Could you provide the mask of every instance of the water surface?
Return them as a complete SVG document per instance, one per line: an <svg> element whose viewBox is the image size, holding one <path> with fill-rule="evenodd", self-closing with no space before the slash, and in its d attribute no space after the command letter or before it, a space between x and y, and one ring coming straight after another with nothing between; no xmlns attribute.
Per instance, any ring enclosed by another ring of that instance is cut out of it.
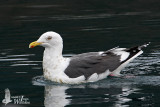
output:
<svg viewBox="0 0 160 107"><path fill-rule="evenodd" d="M12 1L1 1L0 6L0 63L0 100L4 100L5 89L9 88L12 96L18 96L23 95L27 98L29 98L30 104L28 105L15 105L11 103L6 106L33 107L61 107L65 106L70 107L84 106L89 107L140 107L138 106L147 107L159 107L160 96L159 92L160 88L160 46L159 42L160 38L160 16L159 12L160 8L158 0L133 0L135 1L125 0L122 1L118 0L114 1L106 0L60 0L44 0L34 1L18 0ZM40 35L47 31L56 31L62 35L64 42L64 47L63 56L71 56L74 54L107 50L116 46L125 47L129 47L142 44L146 42L151 42L151 45L144 49L144 53L137 58L126 67L122 72L126 77L122 78L107 78L98 82L78 85L71 85L52 83L45 80L42 75L42 66L43 48L39 47L32 49L28 49L29 43L38 39ZM133 75L136 77L127 77L129 75ZM5 106L1 102L1 107Z"/></svg>

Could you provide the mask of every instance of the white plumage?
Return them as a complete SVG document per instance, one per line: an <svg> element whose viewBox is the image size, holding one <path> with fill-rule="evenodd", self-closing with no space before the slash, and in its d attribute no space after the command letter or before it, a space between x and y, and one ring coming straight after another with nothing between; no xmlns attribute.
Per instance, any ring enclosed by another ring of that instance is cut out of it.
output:
<svg viewBox="0 0 160 107"><path fill-rule="evenodd" d="M93 52L76 55L70 58L64 58L62 55L63 45L63 41L60 35L57 33L51 31L43 34L40 37L37 41L33 42L29 45L30 49L38 45L45 47L43 58L43 74L46 79L56 82L63 83L74 84L90 82L94 82L105 78L109 75L111 74L117 76L119 76L121 71L129 62L142 53L141 48L146 46L143 45L138 47L136 47L127 49L125 48L114 48L110 50L106 51L97 52ZM144 44L147 45L149 44ZM134 52L129 52L132 51Z"/></svg>

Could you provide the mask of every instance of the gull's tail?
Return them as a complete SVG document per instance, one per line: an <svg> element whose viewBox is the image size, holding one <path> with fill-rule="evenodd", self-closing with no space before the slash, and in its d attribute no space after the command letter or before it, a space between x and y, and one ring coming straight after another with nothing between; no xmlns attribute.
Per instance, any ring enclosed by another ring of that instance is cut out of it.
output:
<svg viewBox="0 0 160 107"><path fill-rule="evenodd" d="M137 46L130 48L125 49L124 51L131 53L130 54L128 58L124 61L121 63L123 63L131 59L133 59L142 54L143 53L142 48L148 47L147 46L151 43L149 42L142 45L138 46Z"/></svg>
<svg viewBox="0 0 160 107"><path fill-rule="evenodd" d="M118 76L120 75L120 71L130 62L137 57L143 53L142 48L146 47L151 43L149 42L142 45L138 46L136 46L134 47L121 50L122 51L125 53L127 52L129 54L126 59L122 61L120 66L114 71L111 73L111 75Z"/></svg>

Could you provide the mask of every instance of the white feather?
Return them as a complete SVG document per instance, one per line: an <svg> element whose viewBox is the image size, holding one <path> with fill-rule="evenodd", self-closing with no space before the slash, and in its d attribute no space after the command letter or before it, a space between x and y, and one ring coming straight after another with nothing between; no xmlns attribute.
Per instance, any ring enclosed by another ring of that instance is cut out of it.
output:
<svg viewBox="0 0 160 107"><path fill-rule="evenodd" d="M129 57L130 53L122 50L125 48L118 48L120 49L115 49L117 50L113 51L114 54L119 55L120 55L121 58L120 59L121 62L125 60Z"/></svg>
<svg viewBox="0 0 160 107"><path fill-rule="evenodd" d="M129 62L130 62L138 56L142 54L144 52L142 51L139 52L131 58L122 64L115 70L111 73L112 75L116 76L120 76L121 75L120 72L122 69L126 67Z"/></svg>
<svg viewBox="0 0 160 107"><path fill-rule="evenodd" d="M94 82L98 79L98 75L99 74L95 73L93 74L89 77L87 81L90 82Z"/></svg>

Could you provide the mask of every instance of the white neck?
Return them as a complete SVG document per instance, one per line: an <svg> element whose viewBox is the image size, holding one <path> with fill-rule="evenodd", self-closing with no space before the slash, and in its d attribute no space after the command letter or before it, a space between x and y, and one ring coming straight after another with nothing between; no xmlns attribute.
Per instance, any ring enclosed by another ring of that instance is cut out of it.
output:
<svg viewBox="0 0 160 107"><path fill-rule="evenodd" d="M70 60L69 58L64 58L62 55L62 48L64 47L60 46L62 47L50 48L45 48L43 59L43 74L46 79L54 81L57 81L56 78L61 78L62 73L64 77L64 74L65 76L64 71L69 64Z"/></svg>
<svg viewBox="0 0 160 107"><path fill-rule="evenodd" d="M44 71L49 69L46 68L50 68L54 69L55 67L56 65L57 67L58 62L63 59L62 53L63 45L57 45L59 46L51 47L46 47L44 51L43 60L43 67Z"/></svg>
<svg viewBox="0 0 160 107"><path fill-rule="evenodd" d="M50 57L62 57L62 53L63 47L62 45L60 45L53 47L49 47L45 48L44 52L44 56L46 56L46 55Z"/></svg>

